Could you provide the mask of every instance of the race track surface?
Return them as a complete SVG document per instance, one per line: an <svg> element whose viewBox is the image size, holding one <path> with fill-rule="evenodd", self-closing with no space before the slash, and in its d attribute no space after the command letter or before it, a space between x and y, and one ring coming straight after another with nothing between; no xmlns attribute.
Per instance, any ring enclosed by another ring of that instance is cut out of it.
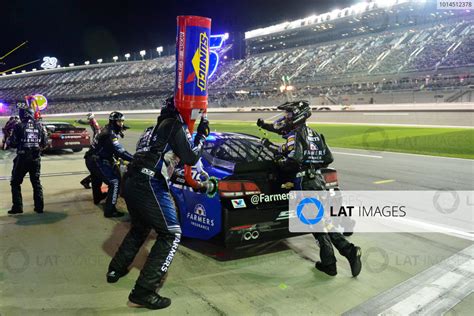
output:
<svg viewBox="0 0 474 316"><path fill-rule="evenodd" d="M383 305L383 311L397 311L395 295L405 292L403 312L425 311L431 305L430 314L462 315L474 309L474 298L469 291L456 291L458 284L439 279L443 273L464 273L465 278L472 281L473 271L458 271L459 266L473 261L472 240L455 235L435 234L393 234L357 234L350 238L352 242L363 248L363 271L357 279L351 278L348 262L338 255L338 276L331 278L315 270L314 262L318 260L318 248L312 236L307 235L245 249L230 251L201 242L185 240L180 247L172 265L167 282L160 294L173 298L173 305L165 312L178 315L237 315L284 315L361 313ZM102 216L100 207L92 204L91 192L81 187L78 182L87 174L82 153L53 153L43 157L42 178L45 195L45 214L39 216L33 212L31 188L27 178L23 185L25 212L22 216L6 216L10 199L8 178L11 172L13 155L4 155L0 163L0 265L0 315L109 315L143 313L152 315L151 311L132 309L126 306L127 297L154 241L152 235L137 257L130 273L116 284L110 285L104 281L109 261L127 231L129 224L126 220L109 220ZM474 161L470 160L381 152L333 148L341 185L344 190L402 190L474 189ZM438 291L433 300L421 300L404 285L414 280L419 287ZM122 143L132 152L139 135L135 132L128 132ZM121 200L118 208L127 209ZM456 260L455 266L448 260Z"/></svg>

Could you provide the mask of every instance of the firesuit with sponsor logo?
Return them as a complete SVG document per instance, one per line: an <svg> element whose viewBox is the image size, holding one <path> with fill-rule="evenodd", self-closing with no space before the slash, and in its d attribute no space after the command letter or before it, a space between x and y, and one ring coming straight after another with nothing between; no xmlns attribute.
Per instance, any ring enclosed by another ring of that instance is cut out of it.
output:
<svg viewBox="0 0 474 316"><path fill-rule="evenodd" d="M181 229L173 201L168 186L168 180L178 162L193 166L200 158L205 137L198 134L193 141L187 127L182 121L179 115L158 119L158 124L154 127L148 128L138 141L137 150L125 176L124 191L124 196L131 218L132 226L110 264L109 271L125 271L133 261L137 253L152 229L157 233L157 239L152 249L136 283L140 287L154 292L163 280L177 250L181 236Z"/></svg>
<svg viewBox="0 0 474 316"><path fill-rule="evenodd" d="M40 180L41 158L41 149L45 147L47 143L46 135L43 128L40 123L31 118L15 125L10 141L10 146L17 149L17 155L14 160L14 164L12 172L11 184L12 198L12 211L18 212L22 212L23 208L21 189L21 185L26 174L29 173L30 181L33 187L34 205L34 210L39 213L42 213L44 204L43 199L43 192Z"/></svg>
<svg viewBox="0 0 474 316"><path fill-rule="evenodd" d="M316 173L317 169L328 166L334 160L331 152L325 141L324 136L317 133L305 124L303 124L282 137L287 138L284 144L280 146L271 146L272 151L277 155L282 155L278 162L283 173L287 175L293 180L294 186L294 190L306 190L313 191L325 189L325 185L324 180L320 174ZM343 256L348 256L353 248L353 244L349 243L343 235L338 232L332 232L328 233L314 233L313 235L318 242L320 247L320 257L323 265L330 265L336 262L332 245L334 245Z"/></svg>
<svg viewBox="0 0 474 316"><path fill-rule="evenodd" d="M116 131L107 124L96 137L91 148L85 155L86 161L86 165L91 174L92 180L92 188L94 200L95 202L100 201L102 182L105 182L109 188L104 211L105 215L113 213L117 202L120 186L120 175L115 165L115 158L121 158L127 161L131 161L134 157L118 142L118 135Z"/></svg>

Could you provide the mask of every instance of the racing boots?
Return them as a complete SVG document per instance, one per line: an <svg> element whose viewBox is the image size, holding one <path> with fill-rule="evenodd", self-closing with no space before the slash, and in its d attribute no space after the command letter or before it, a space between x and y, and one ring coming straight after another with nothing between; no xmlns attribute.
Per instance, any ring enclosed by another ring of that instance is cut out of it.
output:
<svg viewBox="0 0 474 316"><path fill-rule="evenodd" d="M171 305L171 299L163 297L156 293L143 288L136 285L128 297L130 302L138 306L133 307L143 307L154 310L158 309L162 309L167 307Z"/></svg>
<svg viewBox="0 0 474 316"><path fill-rule="evenodd" d="M91 177L89 176L80 181L80 184L86 189L91 189L91 184L90 186L91 181Z"/></svg>
<svg viewBox="0 0 474 316"><path fill-rule="evenodd" d="M356 246L353 246L350 252L347 256L345 256L348 260L351 268L351 272L353 277L357 277L360 274L362 266L361 257L361 248Z"/></svg>
<svg viewBox="0 0 474 316"><path fill-rule="evenodd" d="M107 281L109 283L116 283L119 279L127 274L128 274L129 271L127 270L123 271L116 269L110 268L109 266L109 269L106 275Z"/></svg>
<svg viewBox="0 0 474 316"><path fill-rule="evenodd" d="M322 262L318 261L315 265L316 269L327 274L331 276L333 276L337 275L337 270L336 263L331 264L327 265L323 265Z"/></svg>
<svg viewBox="0 0 474 316"><path fill-rule="evenodd" d="M13 209L13 208L7 212L8 214L13 215L18 214L22 214L23 212L23 210L19 209Z"/></svg>

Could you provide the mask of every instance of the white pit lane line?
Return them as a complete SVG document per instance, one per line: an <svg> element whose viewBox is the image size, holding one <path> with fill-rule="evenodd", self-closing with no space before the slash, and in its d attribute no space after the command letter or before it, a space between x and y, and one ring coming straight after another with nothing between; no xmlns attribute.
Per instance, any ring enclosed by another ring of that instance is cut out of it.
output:
<svg viewBox="0 0 474 316"><path fill-rule="evenodd" d="M408 116L409 114L410 113L403 112L401 113L363 113L364 116Z"/></svg>
<svg viewBox="0 0 474 316"><path fill-rule="evenodd" d="M344 313L343 315L441 315L455 306L474 291L474 245L471 245L448 258L394 287L384 292L354 308Z"/></svg>
<svg viewBox="0 0 474 316"><path fill-rule="evenodd" d="M375 155L361 154L353 153L349 153L336 151L332 151L333 154L346 155L352 156L356 156L370 158L375 158L379 159L384 157L383 156Z"/></svg>

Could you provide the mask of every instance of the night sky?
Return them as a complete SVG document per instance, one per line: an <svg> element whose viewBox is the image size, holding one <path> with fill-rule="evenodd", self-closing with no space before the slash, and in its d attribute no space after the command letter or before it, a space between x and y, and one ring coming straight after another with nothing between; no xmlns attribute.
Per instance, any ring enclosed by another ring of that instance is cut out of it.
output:
<svg viewBox="0 0 474 316"><path fill-rule="evenodd" d="M0 65L0 70L5 70L20 64L47 56L57 57L62 66L72 62L77 64L89 59L92 63L99 58L109 59L113 56L136 52L142 49L154 49L158 46L173 44L176 38L176 15L200 15L213 18L212 33L227 32L240 32L281 22L330 11L336 8L343 8L361 1L351 0L240 0L220 1L216 0L204 1L195 0L165 1L154 0L118 1L84 0L4 0L0 6L0 32L1 36L0 57L27 39L28 44L2 60L6 65ZM24 68L28 70L34 67L39 68L40 62Z"/></svg>

